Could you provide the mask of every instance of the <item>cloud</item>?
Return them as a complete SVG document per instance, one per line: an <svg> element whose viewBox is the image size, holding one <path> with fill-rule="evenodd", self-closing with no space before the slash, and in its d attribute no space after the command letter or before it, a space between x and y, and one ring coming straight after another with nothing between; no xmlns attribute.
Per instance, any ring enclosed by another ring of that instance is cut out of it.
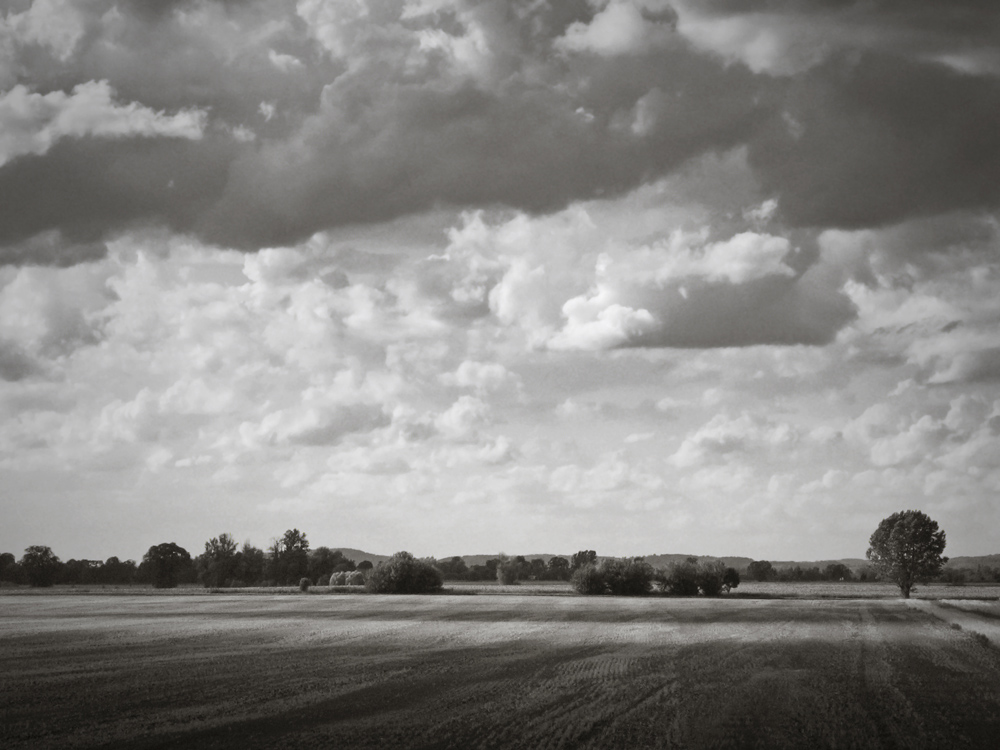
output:
<svg viewBox="0 0 1000 750"><path fill-rule="evenodd" d="M379 404L349 403L315 406L309 405L308 395L302 407L295 406L268 414L258 425L245 424L241 428L241 435L248 445L255 446L263 444L284 443L309 446L319 446L334 445L351 433L365 433L389 424L389 420Z"/></svg>
<svg viewBox="0 0 1000 750"><path fill-rule="evenodd" d="M460 442L478 440L479 429L488 425L492 420L491 410L488 404L479 398L467 395L462 395L445 411L439 415L435 421L435 425L448 439Z"/></svg>
<svg viewBox="0 0 1000 750"><path fill-rule="evenodd" d="M806 227L870 228L932 213L995 208L1000 200L1000 137L988 125L1000 91L987 41L996 21L978 5L922 5L906 11L775 3L739 10L730 4L638 1L520 5L510 10L503 1L388 4L373 2L180 3L149 5L102 0L69 6L54 0L6 15L0 35L0 62L6 77L0 189L17 197L0 211L0 244L13 262L33 253L25 240L54 232L69 246L91 247L138 223L167 227L222 246L251 250L298 243L324 229L381 222L442 207L511 207L537 216L601 196L620 196L687 168L693 159L742 147L757 184L756 205L776 205L749 228L762 234L767 222ZM91 257L84 250L61 252L56 263Z"/></svg>
<svg viewBox="0 0 1000 750"><path fill-rule="evenodd" d="M846 333L867 356L889 358L913 367L901 383L939 386L996 382L1000 341L996 333L1000 315L993 280L998 266L993 256L998 234L994 216L960 214L908 221L885 229L848 232L826 231L818 238L825 254L840 258L854 277L843 287L858 309L858 318Z"/></svg>
<svg viewBox="0 0 1000 750"><path fill-rule="evenodd" d="M640 54L670 42L672 14L651 18L646 15L650 10L664 10L665 3L647 2L634 2L630 0L610 0L588 23L577 21L570 25L563 36L555 40L554 48L568 52L589 52L603 56L611 56L627 54Z"/></svg>
<svg viewBox="0 0 1000 750"><path fill-rule="evenodd" d="M30 92L23 84L15 86L0 97L0 166L22 155L43 155L60 139L68 137L80 138L86 136L105 138L146 137L162 137L198 140L203 136L208 114L202 110L185 110L173 115L157 112L133 102L127 105L115 104L113 90L107 81L93 81L75 86L70 95L57 91L44 95Z"/></svg>
<svg viewBox="0 0 1000 750"><path fill-rule="evenodd" d="M650 312L644 309L635 309L614 303L605 303L599 296L595 299L573 298L562 307L567 321L562 330L551 338L548 345L555 349L607 349L621 346L650 332L656 327L656 322Z"/></svg>
<svg viewBox="0 0 1000 750"><path fill-rule="evenodd" d="M442 383L463 388L469 388L479 393L492 393L510 387L518 388L520 384L519 378L498 362L483 362L468 360L464 360L454 372L442 374L440 379Z"/></svg>
<svg viewBox="0 0 1000 750"><path fill-rule="evenodd" d="M37 373L40 369L38 364L15 342L0 340L0 379L7 381L19 381Z"/></svg>
<svg viewBox="0 0 1000 750"><path fill-rule="evenodd" d="M753 2L736 4L725 0L714 1L672 0L671 4L677 12L677 31L699 48L714 53L731 62L740 62L755 72L779 76L800 74L845 50L857 51L876 50L914 59L939 63L966 74L1000 74L1000 55L992 41L998 23L994 8L975 0L951 3L946 7L924 0L901 7L881 4L806 2Z"/></svg>
<svg viewBox="0 0 1000 750"><path fill-rule="evenodd" d="M751 138L749 159L765 190L778 197L780 217L793 225L850 228L886 226L910 218L954 211L992 209L1000 203L1000 134L984 124L1000 100L1000 77L968 76L941 65L905 59L874 51L853 60L832 60L789 82L781 112Z"/></svg>
<svg viewBox="0 0 1000 750"><path fill-rule="evenodd" d="M745 412L738 417L733 418L723 414L718 414L684 440L680 447L670 458L671 463L679 467L690 467L724 458L731 455L738 458L746 453L779 449L787 450L794 447L800 440L798 432L790 423L776 422L760 416Z"/></svg>
<svg viewBox="0 0 1000 750"><path fill-rule="evenodd" d="M1000 465L1000 408L997 401L978 395L962 394L950 399L924 398L908 402L897 399L874 404L845 426L844 435L852 446L861 449L865 461L875 469L856 473L851 481L858 486L879 486L890 479L905 483L907 492L925 495L928 502L957 503L970 502L981 491L975 487L991 486L996 479L995 471ZM820 487L813 485L811 490L822 491Z"/></svg>
<svg viewBox="0 0 1000 750"><path fill-rule="evenodd" d="M107 244L103 242L76 243L67 239L57 230L46 230L21 242L6 246L0 246L0 266L5 265L17 266L26 265L58 266L64 267L96 260L104 257L107 252Z"/></svg>
<svg viewBox="0 0 1000 750"><path fill-rule="evenodd" d="M42 209L41 195L58 191L57 174L79 194L91 195L87 240L103 239L137 221L167 226L224 245L252 249L298 242L324 228L381 221L442 205L477 207L504 204L535 212L554 210L599 193L619 194L678 167L704 151L731 146L747 136L759 108L742 71L729 71L684 50L638 44L598 63L558 61L554 46L576 22L600 30L602 17L584 3L563 7L538 4L507 12L506 2L391 5L369 2L196 3L167 5L154 15L133 4L102 0L74 7L79 19L57 57L30 56L31 39L22 23L5 27L12 67L25 73L8 95L66 107L87 93L100 100L106 132L202 134L201 141L178 145L116 143L100 150L62 134L58 123L19 140L16 153L35 155L45 163L0 169L0 185L25 185L28 197L4 219L4 244L52 229L78 240L85 231L70 205ZM616 124L633 110L642 116L637 132L624 134ZM669 27L655 11L640 14L644 28ZM617 2L601 13L635 13ZM144 175L144 185L130 184L129 175ZM113 104L110 89L131 105ZM720 86L703 85L720 76ZM77 95L59 93L75 86Z"/></svg>
<svg viewBox="0 0 1000 750"><path fill-rule="evenodd" d="M928 371L927 382L933 384L990 382L1000 382L1000 339L995 335L966 332L957 332L952 334L915 342L910 349L912 360Z"/></svg>
<svg viewBox="0 0 1000 750"><path fill-rule="evenodd" d="M9 11L0 22L0 28L6 27L8 33L24 42L38 44L46 48L63 63L73 56L76 47L86 31L87 19L86 10L71 0L38 0L19 13Z"/></svg>
<svg viewBox="0 0 1000 750"><path fill-rule="evenodd" d="M480 215L466 216L464 227L451 232L450 258L471 257L467 248L476 247L475 258L494 259L490 274L481 280L487 288L491 312L504 324L520 327L530 346L562 350L631 347L693 347L744 346L767 343L826 343L855 316L853 303L840 291L845 276L835 263L816 262L797 252L787 238L744 231L718 241L710 241L708 228L687 232L676 230L650 243L634 246L595 222L587 210L578 207L536 221L522 215L490 227Z"/></svg>
<svg viewBox="0 0 1000 750"><path fill-rule="evenodd" d="M61 270L42 268L22 268L15 271L10 281L0 288L0 338L5 339L22 352L48 360L56 360L80 347L98 343L102 336L98 312L108 304L111 296L105 286L108 270L85 266Z"/></svg>

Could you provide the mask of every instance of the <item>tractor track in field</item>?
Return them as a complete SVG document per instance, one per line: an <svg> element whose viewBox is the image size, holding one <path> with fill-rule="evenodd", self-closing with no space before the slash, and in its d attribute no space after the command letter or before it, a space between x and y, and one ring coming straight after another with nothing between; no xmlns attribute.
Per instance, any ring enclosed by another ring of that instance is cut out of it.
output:
<svg viewBox="0 0 1000 750"><path fill-rule="evenodd" d="M72 748L439 748L533 747L548 750L615 747L864 748L992 747L1000 731L1000 650L920 608L893 600L699 600L526 597L354 598L350 600L212 601L185 615L184 599L115 602L122 611L88 612L88 603L72 602L46 621L33 608L41 599L34 597L0 613L0 629L6 637L0 660L0 745L6 750Z"/></svg>

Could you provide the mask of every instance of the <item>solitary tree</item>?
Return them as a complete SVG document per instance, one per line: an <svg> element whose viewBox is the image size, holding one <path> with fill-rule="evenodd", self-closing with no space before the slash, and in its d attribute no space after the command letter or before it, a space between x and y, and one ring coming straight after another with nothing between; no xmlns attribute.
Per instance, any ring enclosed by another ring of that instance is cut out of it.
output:
<svg viewBox="0 0 1000 750"><path fill-rule="evenodd" d="M55 583L55 579L61 568L62 564L60 560L48 546L36 546L26 548L20 563L22 569L30 585L34 587L50 587Z"/></svg>
<svg viewBox="0 0 1000 750"><path fill-rule="evenodd" d="M949 558L942 556L946 543L945 532L939 529L938 524L920 511L907 510L895 513L882 521L871 537L867 556L878 572L899 585L903 598L909 598L913 585L916 581L937 576Z"/></svg>

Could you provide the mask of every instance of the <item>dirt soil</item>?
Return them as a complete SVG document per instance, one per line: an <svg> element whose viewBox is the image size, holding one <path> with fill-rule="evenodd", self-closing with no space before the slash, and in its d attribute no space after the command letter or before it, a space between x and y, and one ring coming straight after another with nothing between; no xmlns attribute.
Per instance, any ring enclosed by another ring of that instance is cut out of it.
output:
<svg viewBox="0 0 1000 750"><path fill-rule="evenodd" d="M495 748L724 747L747 748L995 748L1000 734L1000 648L974 632L975 619L996 621L996 606L955 608L965 626L898 600L637 599L527 596L378 597L329 595L117 597L61 595L0 599L0 748Z"/></svg>

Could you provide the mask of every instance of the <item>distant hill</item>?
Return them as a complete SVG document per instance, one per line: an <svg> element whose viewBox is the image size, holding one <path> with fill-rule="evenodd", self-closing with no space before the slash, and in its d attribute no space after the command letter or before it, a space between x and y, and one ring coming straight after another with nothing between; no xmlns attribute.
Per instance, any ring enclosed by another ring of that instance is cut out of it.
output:
<svg viewBox="0 0 1000 750"><path fill-rule="evenodd" d="M347 548L331 548L336 551L340 551L348 560L352 560L357 563L367 560L375 564L389 559L390 555L382 555L365 552L357 549Z"/></svg>
<svg viewBox="0 0 1000 750"><path fill-rule="evenodd" d="M974 568L981 565L991 567L1000 567L1000 554L992 554L981 556L962 556L950 558L948 565L951 567L962 568Z"/></svg>
<svg viewBox="0 0 1000 750"><path fill-rule="evenodd" d="M735 568L742 572L752 560L752 558L740 557L726 557L702 556L690 554L658 554L645 556L645 561L650 564L655 568L664 568L673 563L680 563L692 557L702 560L720 559L728 566Z"/></svg>
<svg viewBox="0 0 1000 750"><path fill-rule="evenodd" d="M831 564L842 564L855 571L871 564L869 560L860 558L843 558L841 559L833 559L814 561L771 561L773 567L777 569L797 566L805 569L816 567L821 570Z"/></svg>
<svg viewBox="0 0 1000 750"><path fill-rule="evenodd" d="M492 554L459 555L469 568L475 565L482 565L488 560L495 559L499 556L497 552ZM550 558L557 556L563 556L569 561L573 555L557 555L544 553L542 554L527 554L523 555L526 560L530 561L537 558L541 558L547 563ZM451 555L438 558L443 560L450 559ZM518 555L510 555L515 558Z"/></svg>

